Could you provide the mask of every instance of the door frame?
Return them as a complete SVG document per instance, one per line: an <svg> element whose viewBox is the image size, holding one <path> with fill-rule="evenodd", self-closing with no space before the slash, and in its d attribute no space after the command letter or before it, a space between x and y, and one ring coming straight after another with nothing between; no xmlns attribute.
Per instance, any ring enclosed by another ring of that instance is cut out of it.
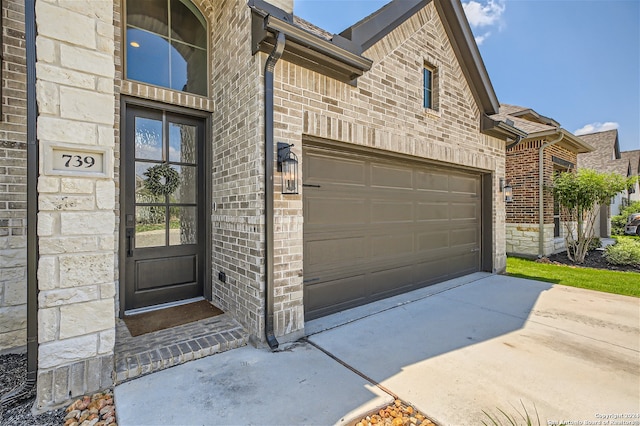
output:
<svg viewBox="0 0 640 426"><path fill-rule="evenodd" d="M116 164L120 167L117 171L119 187L118 196L119 207L117 211L118 225L118 273L119 277L118 314L120 318L124 317L125 311L126 283L126 244L125 210L122 206L126 199L126 186L127 172L124 143L126 139L127 119L127 108L132 107L140 107L154 109L193 117L204 120L204 141L202 149L204 159L201 160L205 171L203 184L204 222L202 230L205 234L203 252L203 297L211 302L212 296L212 274L211 270L212 260L212 224L211 219L212 181L211 166L212 162L211 123L211 112L197 110L155 101L147 100L121 95L120 101L119 126L119 151L120 157Z"/></svg>

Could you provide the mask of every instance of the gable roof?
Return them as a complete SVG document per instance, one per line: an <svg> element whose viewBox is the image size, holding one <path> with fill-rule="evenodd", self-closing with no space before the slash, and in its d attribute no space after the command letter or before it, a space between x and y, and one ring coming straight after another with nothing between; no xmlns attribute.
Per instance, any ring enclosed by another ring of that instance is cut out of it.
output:
<svg viewBox="0 0 640 426"><path fill-rule="evenodd" d="M616 173L627 177L629 167L630 159L622 159L619 147L618 130L616 129L581 135L581 138L594 146L595 150L589 153L581 154L578 157L578 168L587 168L606 173Z"/></svg>
<svg viewBox="0 0 640 426"><path fill-rule="evenodd" d="M499 103L476 44L460 0L394 0L338 34L332 34L304 20L294 16L262 0L249 0L248 4L252 11L252 49L254 53L258 51L270 52L275 42L274 37L275 32L284 32L287 40L283 57L287 60L312 69L346 82L352 82L371 68L371 61L362 56L364 52L420 10L433 1L455 53L477 103L484 115L498 113Z"/></svg>
<svg viewBox="0 0 640 426"><path fill-rule="evenodd" d="M630 151L624 151L620 152L622 160L628 159L630 164L630 172L629 176L640 176L640 150L634 150Z"/></svg>
<svg viewBox="0 0 640 426"><path fill-rule="evenodd" d="M528 135L522 140L531 140L549 137L554 137L559 134L563 134L563 139L557 144L569 150L578 153L586 153L595 149L588 142L566 130L561 127L560 123L553 119L540 114L530 108L507 104L500 104L500 108L499 113L490 116L491 119L502 121L512 124L515 128L520 129Z"/></svg>

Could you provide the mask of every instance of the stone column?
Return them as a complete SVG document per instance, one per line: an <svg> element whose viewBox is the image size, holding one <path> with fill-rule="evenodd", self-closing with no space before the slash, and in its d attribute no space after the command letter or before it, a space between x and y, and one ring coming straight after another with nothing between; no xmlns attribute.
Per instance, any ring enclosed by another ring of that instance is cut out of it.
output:
<svg viewBox="0 0 640 426"><path fill-rule="evenodd" d="M115 184L113 178L114 118L114 45L113 4L111 0L36 0L37 39L37 63L36 67L38 115L37 124L40 155L38 230L40 259L38 264L39 306L38 318L39 348L37 398L38 409L62 404L73 397L112 386L112 378L115 335ZM45 146L63 146L70 152L80 153L101 150L106 160L102 175L89 174L80 167L74 170L51 171L52 151Z"/></svg>

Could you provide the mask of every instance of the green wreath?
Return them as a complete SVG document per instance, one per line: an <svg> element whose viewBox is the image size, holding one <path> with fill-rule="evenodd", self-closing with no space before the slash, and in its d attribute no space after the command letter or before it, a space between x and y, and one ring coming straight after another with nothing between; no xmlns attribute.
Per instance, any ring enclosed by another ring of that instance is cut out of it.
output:
<svg viewBox="0 0 640 426"><path fill-rule="evenodd" d="M163 164L150 167L144 174L147 178L144 182L145 188L152 194L156 196L170 195L176 190L179 184L179 176L178 172L167 164ZM164 177L164 183L160 180Z"/></svg>

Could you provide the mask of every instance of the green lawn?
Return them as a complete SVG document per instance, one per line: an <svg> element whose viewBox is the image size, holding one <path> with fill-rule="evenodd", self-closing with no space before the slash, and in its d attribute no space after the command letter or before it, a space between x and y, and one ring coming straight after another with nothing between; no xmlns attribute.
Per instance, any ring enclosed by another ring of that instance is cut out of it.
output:
<svg viewBox="0 0 640 426"><path fill-rule="evenodd" d="M507 260L507 274L511 276L542 281L564 285L636 297L640 297L640 273L602 270L598 269L539 263L534 261L510 257Z"/></svg>

